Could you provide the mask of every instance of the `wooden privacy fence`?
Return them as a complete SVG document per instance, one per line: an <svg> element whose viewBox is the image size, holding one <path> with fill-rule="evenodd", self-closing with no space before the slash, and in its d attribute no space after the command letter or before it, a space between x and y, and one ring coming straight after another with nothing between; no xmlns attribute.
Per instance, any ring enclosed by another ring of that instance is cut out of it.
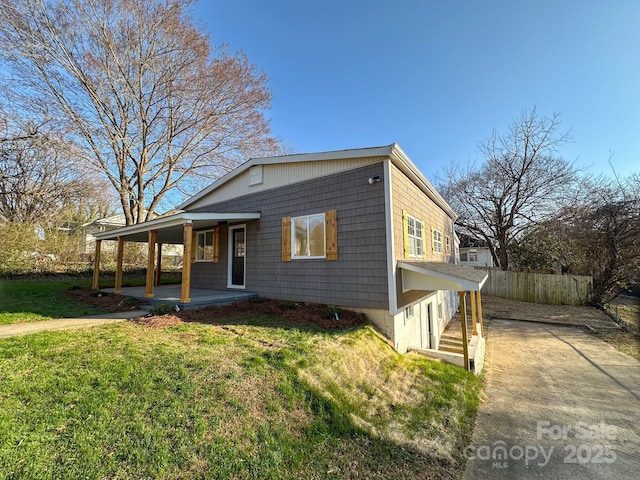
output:
<svg viewBox="0 0 640 480"><path fill-rule="evenodd" d="M499 297L535 303L561 305L582 305L588 302L591 298L593 286L592 276L562 275L505 271L494 269L488 270L489 276L482 289L482 293Z"/></svg>

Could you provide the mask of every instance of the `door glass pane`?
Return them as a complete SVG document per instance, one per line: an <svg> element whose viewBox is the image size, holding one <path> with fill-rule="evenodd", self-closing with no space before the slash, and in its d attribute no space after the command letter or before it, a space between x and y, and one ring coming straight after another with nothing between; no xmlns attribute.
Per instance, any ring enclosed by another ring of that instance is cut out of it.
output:
<svg viewBox="0 0 640 480"><path fill-rule="evenodd" d="M234 256L238 258L245 256L245 242L244 240L245 234L244 230L238 230L234 232Z"/></svg>

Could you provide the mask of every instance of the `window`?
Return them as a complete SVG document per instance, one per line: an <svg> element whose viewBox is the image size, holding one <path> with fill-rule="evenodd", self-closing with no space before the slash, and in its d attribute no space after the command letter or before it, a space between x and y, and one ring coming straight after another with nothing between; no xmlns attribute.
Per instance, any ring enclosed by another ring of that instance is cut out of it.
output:
<svg viewBox="0 0 640 480"><path fill-rule="evenodd" d="M443 245L442 242L442 234L443 233L436 229L432 229L432 248L434 253L441 254Z"/></svg>
<svg viewBox="0 0 640 480"><path fill-rule="evenodd" d="M291 219L292 227L292 258L325 258L325 214L319 214L297 217Z"/></svg>
<svg viewBox="0 0 640 480"><path fill-rule="evenodd" d="M445 240L446 238L446 253L449 254L451 253L451 239L449 235L446 235Z"/></svg>
<svg viewBox="0 0 640 480"><path fill-rule="evenodd" d="M410 305L412 306L405 307L404 312L405 310L405 320L408 320L414 317L414 305Z"/></svg>
<svg viewBox="0 0 640 480"><path fill-rule="evenodd" d="M408 253L410 257L423 257L423 227L422 222L409 215L407 224L408 232Z"/></svg>
<svg viewBox="0 0 640 480"><path fill-rule="evenodd" d="M468 256L467 251L461 251L460 254L460 261L466 262L467 260L468 262Z"/></svg>
<svg viewBox="0 0 640 480"><path fill-rule="evenodd" d="M471 249L468 251L469 255L469 261L473 262L477 262L478 260L478 256L477 249Z"/></svg>
<svg viewBox="0 0 640 480"><path fill-rule="evenodd" d="M207 261L212 262L214 259L214 237L213 230L197 232L196 245L196 262L202 262Z"/></svg>

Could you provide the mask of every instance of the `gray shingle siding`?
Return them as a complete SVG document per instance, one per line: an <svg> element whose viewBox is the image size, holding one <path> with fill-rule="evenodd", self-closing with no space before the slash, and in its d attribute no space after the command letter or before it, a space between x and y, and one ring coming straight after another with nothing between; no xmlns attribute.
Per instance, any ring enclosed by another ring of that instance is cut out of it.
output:
<svg viewBox="0 0 640 480"><path fill-rule="evenodd" d="M384 181L370 185L367 178L374 175L383 176L383 163L378 163L353 170L249 195L196 209L190 211L229 212L261 212L260 220L247 222L246 289L268 298L321 303L352 307L388 309L385 218ZM319 259L281 261L281 221L283 217L321 213L333 209L337 209L338 225L338 261ZM228 228L222 226L220 233L220 263L195 263L192 267L192 287L226 288L228 260Z"/></svg>

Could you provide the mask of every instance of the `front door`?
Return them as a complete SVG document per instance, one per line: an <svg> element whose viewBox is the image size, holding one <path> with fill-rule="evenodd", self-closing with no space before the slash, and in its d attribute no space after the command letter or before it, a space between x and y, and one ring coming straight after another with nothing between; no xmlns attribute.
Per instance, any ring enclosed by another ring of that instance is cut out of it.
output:
<svg viewBox="0 0 640 480"><path fill-rule="evenodd" d="M230 278L229 287L244 288L245 284L245 271L246 237L246 230L244 226L239 227L230 227Z"/></svg>

